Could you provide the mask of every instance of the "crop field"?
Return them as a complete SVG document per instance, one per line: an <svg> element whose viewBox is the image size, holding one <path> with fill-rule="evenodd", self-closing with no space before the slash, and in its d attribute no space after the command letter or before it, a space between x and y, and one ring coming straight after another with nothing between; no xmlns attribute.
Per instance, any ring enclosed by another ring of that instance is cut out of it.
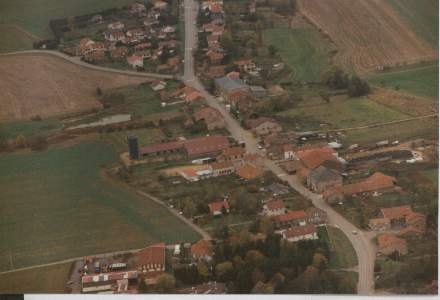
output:
<svg viewBox="0 0 440 300"><path fill-rule="evenodd" d="M439 4L438 0L387 0L388 3L398 12L417 34L430 43L434 48L438 48L438 38Z"/></svg>
<svg viewBox="0 0 440 300"><path fill-rule="evenodd" d="M286 126L290 126L294 125L299 131L322 130L334 128L342 128L362 126L377 123L408 118L409 116L380 104L367 98L353 98L351 99L333 101L327 104L314 105L298 107L278 114L281 118L287 117ZM320 124L328 124L324 128Z"/></svg>
<svg viewBox="0 0 440 300"><path fill-rule="evenodd" d="M425 64L420 64L413 66L399 68L395 70L391 70L387 72L377 73L369 78L369 82L374 85L393 89L397 88L415 95L437 99L438 97L438 71L439 73L438 64L438 60L433 63Z"/></svg>
<svg viewBox="0 0 440 300"><path fill-rule="evenodd" d="M305 81L318 81L322 72L326 70L330 64L331 56L330 52L334 47L322 37L320 33L313 27L307 24L294 28L275 28L265 30L263 36L265 44L274 46L283 60L289 68L293 70L293 77L298 80Z"/></svg>
<svg viewBox="0 0 440 300"><path fill-rule="evenodd" d="M119 187L102 177L101 167L107 166L117 159L117 155L108 145L88 142L64 148L52 148L44 152L21 154L11 154L0 156L0 188L2 192L0 218L0 271L50 262L92 254L140 248L152 243L162 241L168 242L193 241L198 239L199 235L157 204L139 196L124 186Z"/></svg>
<svg viewBox="0 0 440 300"><path fill-rule="evenodd" d="M404 91L397 91L389 89L376 88L373 93L369 95L369 99L394 110L398 111L411 116L419 116L428 115L438 110L438 103L433 99L419 96L415 96Z"/></svg>
<svg viewBox="0 0 440 300"><path fill-rule="evenodd" d="M7 274L0 275L0 293L63 293L65 292L66 283L69 277L69 273L72 263L64 263L66 264L61 264L38 268L29 270L25 270Z"/></svg>
<svg viewBox="0 0 440 300"><path fill-rule="evenodd" d="M302 0L298 3L301 12L304 16L333 40L339 51L335 58L338 63L348 70L353 69L361 73L372 70L381 65L393 66L405 63L414 63L424 60L436 59L437 53L430 43L419 37L394 9L386 1L378 0L362 0L356 1L334 0L329 1L313 0Z"/></svg>
<svg viewBox="0 0 440 300"><path fill-rule="evenodd" d="M0 53L27 50L32 49L33 43L36 39L35 37L31 35L24 32L17 27L12 25L0 25Z"/></svg>
<svg viewBox="0 0 440 300"><path fill-rule="evenodd" d="M59 58L43 55L14 55L0 57L0 89L2 93L2 108L0 112L0 122L19 120L28 120L37 115L43 118L64 113L83 111L102 107L96 98L96 88L101 87L102 89L113 88L147 81L146 79L129 77L124 75L110 74L94 70L86 69L80 66L74 65Z"/></svg>
<svg viewBox="0 0 440 300"><path fill-rule="evenodd" d="M31 1L25 0L2 0L0 3L0 20L4 23L17 25L41 38L51 38L52 34L49 28L49 20L65 17L75 16L102 11L102 10L117 7L121 7L133 3L133 0L108 0L104 1L96 0L77 0L73 1L65 0L35 0ZM3 37L2 32L0 32L0 37Z"/></svg>

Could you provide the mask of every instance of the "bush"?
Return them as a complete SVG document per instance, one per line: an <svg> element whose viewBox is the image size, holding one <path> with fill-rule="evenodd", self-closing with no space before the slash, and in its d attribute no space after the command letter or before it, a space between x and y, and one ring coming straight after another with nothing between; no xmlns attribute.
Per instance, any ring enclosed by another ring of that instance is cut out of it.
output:
<svg viewBox="0 0 440 300"><path fill-rule="evenodd" d="M45 137L43 136L37 136L29 140L29 145L32 151L39 151L44 150L48 147L48 143Z"/></svg>

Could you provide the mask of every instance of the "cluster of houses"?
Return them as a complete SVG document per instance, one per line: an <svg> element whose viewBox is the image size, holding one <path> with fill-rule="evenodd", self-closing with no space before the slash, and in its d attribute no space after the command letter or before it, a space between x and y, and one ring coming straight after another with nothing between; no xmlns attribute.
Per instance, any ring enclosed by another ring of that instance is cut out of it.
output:
<svg viewBox="0 0 440 300"><path fill-rule="evenodd" d="M369 226L371 230L377 231L380 233L377 240L378 246L377 254L387 256L397 252L400 255L404 255L408 253L407 243L405 238L409 238L416 237L424 233L426 229L426 216L420 213L414 212L409 205L404 205L386 208L382 208L378 217L369 220Z"/></svg>
<svg viewBox="0 0 440 300"><path fill-rule="evenodd" d="M259 155L247 153L244 147L240 146L234 146L223 149L219 155L215 157L215 161L208 163L202 168L192 168L190 167L180 171L180 175L189 181L193 182L212 177L226 176L234 173L244 180L252 180L264 175L263 163L262 159Z"/></svg>
<svg viewBox="0 0 440 300"><path fill-rule="evenodd" d="M167 245L163 242L151 245L133 254L129 254L118 258L117 262L113 262L107 264L108 258L104 257L85 257L82 263L80 282L81 293L90 294L95 293L122 294L135 294L139 292L139 286L142 281L148 287L154 287L158 282L159 277L169 271L169 266L173 267L179 264L195 264L201 261L210 262L214 257L213 245L211 241L201 240L194 243L184 243L173 245ZM226 286L222 283L206 282L189 288L184 287L177 290L178 293L189 294L222 294L226 292Z"/></svg>
<svg viewBox="0 0 440 300"><path fill-rule="evenodd" d="M132 16L141 21L143 21L142 25L128 28L122 21L116 21L108 23L106 29L103 33L102 41L95 41L87 37L80 40L75 50L75 55L82 57L86 62L98 63L109 59L112 61L124 61L134 69L139 70L143 69L145 59L151 59L157 66L157 72L175 72L182 61L178 54L178 48L180 43L177 39L176 30L175 26L163 25L160 24L160 16L167 13L169 6L168 2L158 0L153 3L152 8L148 10L144 4L136 2L129 6L129 10ZM98 15L93 17L94 22L102 23L104 20L102 16Z"/></svg>
<svg viewBox="0 0 440 300"><path fill-rule="evenodd" d="M327 224L327 214L323 211L317 208L313 207L306 210L302 210L290 211L286 209L282 199L272 199L272 198L264 203L263 208L262 215L270 217L274 226L276 232L280 234L286 241L295 242L302 240L315 240L319 238L317 232L317 226L321 226Z"/></svg>

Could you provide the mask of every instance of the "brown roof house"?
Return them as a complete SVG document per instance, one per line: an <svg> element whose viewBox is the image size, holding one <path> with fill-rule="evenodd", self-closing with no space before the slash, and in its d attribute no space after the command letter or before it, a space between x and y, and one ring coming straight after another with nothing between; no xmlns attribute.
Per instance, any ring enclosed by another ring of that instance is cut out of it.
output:
<svg viewBox="0 0 440 300"><path fill-rule="evenodd" d="M210 212L212 215L213 216L219 216L223 214L223 211L226 211L226 213L229 213L229 205L228 201L224 200L222 201L217 201L213 202L208 205L209 207Z"/></svg>
<svg viewBox="0 0 440 300"><path fill-rule="evenodd" d="M244 82L244 81L239 78L232 78L224 76L225 77L215 78L215 80L214 80L216 88L220 94L226 102L230 102L230 98L234 96L238 92L249 92L249 87Z"/></svg>
<svg viewBox="0 0 440 300"><path fill-rule="evenodd" d="M331 188L325 191L323 195L324 199L331 203L344 200L344 197L359 194L365 193L380 192L391 192L395 190L396 184L396 177L388 176L379 172L377 172L368 178L360 182Z"/></svg>
<svg viewBox="0 0 440 300"><path fill-rule="evenodd" d="M307 224L309 225L301 226L296 226L288 229L282 232L282 235L284 239L290 242L296 242L302 240L315 240L319 238L317 232L316 226L312 224Z"/></svg>
<svg viewBox="0 0 440 300"><path fill-rule="evenodd" d="M280 124L273 119L264 117L259 117L261 118L253 119L249 119L245 121L245 125L250 129L251 129L253 133L259 136L262 136L267 135L272 133L281 132L282 128Z"/></svg>
<svg viewBox="0 0 440 300"><path fill-rule="evenodd" d="M285 208L283 200L279 199L274 200L274 199L267 202L263 205L263 210L262 214L266 216L272 217L273 216L282 215L286 213L286 208Z"/></svg>
<svg viewBox="0 0 440 300"><path fill-rule="evenodd" d="M144 249L139 251L136 256L136 264L139 271L143 273L146 279L146 284L154 284L156 278L160 275L165 272L165 268L166 264L165 259L165 243L161 243L155 244Z"/></svg>
<svg viewBox="0 0 440 300"><path fill-rule="evenodd" d="M264 173L264 171L256 166L253 165L248 163L246 163L237 168L236 172L238 176L246 180L252 180L257 178L263 175Z"/></svg>
<svg viewBox="0 0 440 300"><path fill-rule="evenodd" d="M380 231L386 231L391 229L391 223L389 218L374 218L369 220L369 227L371 230Z"/></svg>
<svg viewBox="0 0 440 300"><path fill-rule="evenodd" d="M235 147L230 147L223 150L221 154L217 157L217 161L220 162L231 162L235 164L240 165L243 163L245 158L246 152L245 148L238 146L233 146Z"/></svg>
<svg viewBox="0 0 440 300"><path fill-rule="evenodd" d="M275 228L279 229L283 229L294 226L305 226L307 223L307 215L305 211L303 210L299 210L297 211L290 211L284 214L273 217L272 220L275 226Z"/></svg>
<svg viewBox="0 0 440 300"><path fill-rule="evenodd" d="M324 167L322 165L311 171L307 177L307 186L312 190L317 193L321 193L330 187L341 186L343 182L342 176L337 171Z"/></svg>
<svg viewBox="0 0 440 300"><path fill-rule="evenodd" d="M200 109L193 114L193 117L196 122L203 121L206 125L208 130L212 130L222 128L226 127L225 126L225 122L223 117L221 113L216 109L209 107L205 107Z"/></svg>
<svg viewBox="0 0 440 300"><path fill-rule="evenodd" d="M408 253L407 244L405 240L396 236L392 234L382 234L377 237L378 244L377 255L385 255L387 256L392 254L396 252L400 255L404 255Z"/></svg>

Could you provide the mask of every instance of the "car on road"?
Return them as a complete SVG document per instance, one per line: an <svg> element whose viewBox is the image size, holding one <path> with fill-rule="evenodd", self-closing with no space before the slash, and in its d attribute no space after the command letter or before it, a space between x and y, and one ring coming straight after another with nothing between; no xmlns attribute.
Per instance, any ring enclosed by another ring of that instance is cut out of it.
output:
<svg viewBox="0 0 440 300"><path fill-rule="evenodd" d="M355 230L353 230L352 233L353 235L357 235L359 233Z"/></svg>

